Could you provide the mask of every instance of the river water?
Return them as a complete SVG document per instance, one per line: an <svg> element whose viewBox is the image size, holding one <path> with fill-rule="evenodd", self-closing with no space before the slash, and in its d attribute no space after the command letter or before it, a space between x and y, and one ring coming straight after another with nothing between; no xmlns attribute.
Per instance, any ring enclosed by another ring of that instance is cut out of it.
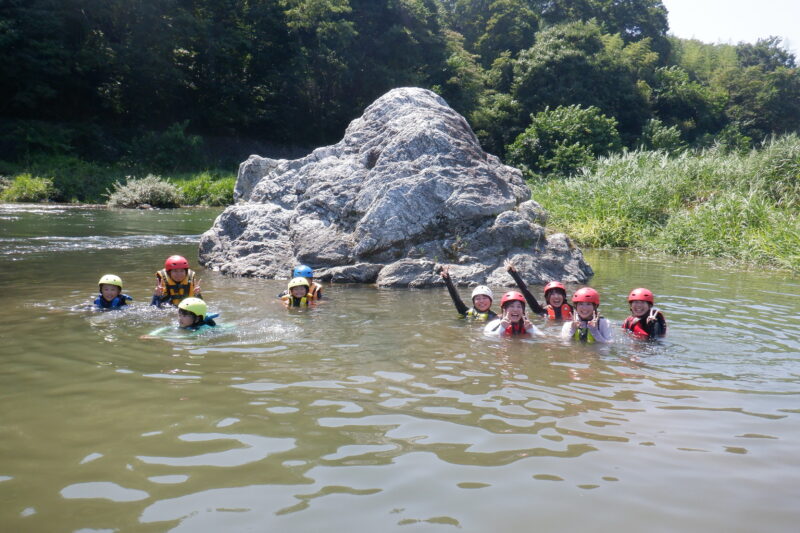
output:
<svg viewBox="0 0 800 533"><path fill-rule="evenodd" d="M139 337L175 321L175 312L148 307L155 271L169 254L180 253L196 263L198 237L220 210L120 211L76 207L7 205L0 207L0 314L0 523L3 531L157 532L282 531L796 531L800 493L800 280L787 274L726 268L706 261L643 257L627 252L587 252L604 313L617 327L628 313L624 297L631 288L644 285L654 291L671 327L666 341L649 345L617 335L616 344L606 347L563 344L550 327L545 338L530 341L484 339L480 327L457 318L445 289L387 290L351 285L325 286L329 300L313 310L285 311L275 298L286 282L232 278L198 268L203 293L224 326L206 335L151 339ZM101 313L87 309L104 273L120 274L135 302L129 311Z"/></svg>

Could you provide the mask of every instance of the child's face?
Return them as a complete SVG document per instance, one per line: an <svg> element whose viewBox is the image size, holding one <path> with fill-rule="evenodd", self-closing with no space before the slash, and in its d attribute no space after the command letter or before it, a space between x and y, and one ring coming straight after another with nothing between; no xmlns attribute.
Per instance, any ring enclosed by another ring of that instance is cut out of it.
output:
<svg viewBox="0 0 800 533"><path fill-rule="evenodd" d="M488 310L492 303L492 299L485 295L476 295L473 299L473 305L476 310L480 312L484 312Z"/></svg>
<svg viewBox="0 0 800 533"><path fill-rule="evenodd" d="M638 300L630 302L630 308L633 315L638 317L647 314L650 308L650 303L645 301Z"/></svg>
<svg viewBox="0 0 800 533"><path fill-rule="evenodd" d="M184 312L180 312L183 310L179 310L178 314L178 318L179 326L183 328L189 327L193 325L195 320L196 315L190 313Z"/></svg>
<svg viewBox="0 0 800 533"><path fill-rule="evenodd" d="M575 307L578 314L581 319L585 320L589 320L593 318L594 312L594 305L590 302L578 302Z"/></svg>
<svg viewBox="0 0 800 533"><path fill-rule="evenodd" d="M556 308L561 306L564 302L564 297L560 290L552 290L548 292L547 300L548 304Z"/></svg>
<svg viewBox="0 0 800 533"><path fill-rule="evenodd" d="M115 285L109 284L100 284L100 291L103 299L110 302L115 298L121 294L121 288Z"/></svg>
<svg viewBox="0 0 800 533"><path fill-rule="evenodd" d="M174 281L179 283L185 279L187 275L187 269L174 269L168 272L169 275Z"/></svg>
<svg viewBox="0 0 800 533"><path fill-rule="evenodd" d="M307 293L308 292L308 288L304 286L300 285L302 286L297 286L293 287L290 289L292 296L296 298L300 298L304 297Z"/></svg>
<svg viewBox="0 0 800 533"><path fill-rule="evenodd" d="M521 320L524 314L524 307L522 303L518 301L512 301L505 306L504 311L506 312L506 316L510 321L515 322Z"/></svg>

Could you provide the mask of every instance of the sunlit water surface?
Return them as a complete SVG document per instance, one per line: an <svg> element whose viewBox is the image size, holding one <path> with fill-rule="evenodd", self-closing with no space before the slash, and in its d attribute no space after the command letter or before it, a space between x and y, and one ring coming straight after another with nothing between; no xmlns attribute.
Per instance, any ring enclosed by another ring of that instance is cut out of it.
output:
<svg viewBox="0 0 800 533"><path fill-rule="evenodd" d="M627 314L625 295L642 284L653 290L670 323L666 341L647 345L618 335L613 347L562 344L554 327L546 327L547 337L532 341L484 339L480 327L457 318L445 289L381 290L366 286L325 286L329 300L315 309L286 312L274 298L286 282L230 278L198 268L205 297L224 327L205 335L150 339L140 337L175 320L174 312L148 308L155 272L166 256L179 252L196 264L198 235L209 227L219 210L135 211L8 205L0 207L0 314L0 523L3 531L165 531L200 532L237 531L796 531L800 496L800 311L798 279L782 273L736 270L701 261L640 257L629 253L589 252L587 258L597 272L591 284L602 293L602 313L618 326ZM87 308L103 273L120 274L136 303L126 312L98 313Z"/></svg>

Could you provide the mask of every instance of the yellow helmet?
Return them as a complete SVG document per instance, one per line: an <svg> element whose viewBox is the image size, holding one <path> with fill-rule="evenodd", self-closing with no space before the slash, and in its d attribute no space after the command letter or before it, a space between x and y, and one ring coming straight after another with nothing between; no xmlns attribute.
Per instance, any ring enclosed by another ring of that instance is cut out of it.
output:
<svg viewBox="0 0 800 533"><path fill-rule="evenodd" d="M288 284L288 288L290 291L293 287L304 286L307 288L310 288L310 285L307 279L303 277L296 277L291 280Z"/></svg>
<svg viewBox="0 0 800 533"><path fill-rule="evenodd" d="M111 274L106 274L101 277L97 285L108 284L118 286L122 291L123 285L121 278L115 275Z"/></svg>
<svg viewBox="0 0 800 533"><path fill-rule="evenodd" d="M178 308L192 313L202 318L206 317L207 311L207 305L202 299L194 297L186 298L179 303Z"/></svg>

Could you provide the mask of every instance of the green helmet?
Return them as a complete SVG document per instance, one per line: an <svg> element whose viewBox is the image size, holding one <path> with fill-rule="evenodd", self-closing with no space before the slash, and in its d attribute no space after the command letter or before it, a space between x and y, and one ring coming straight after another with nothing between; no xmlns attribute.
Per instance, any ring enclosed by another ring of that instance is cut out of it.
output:
<svg viewBox="0 0 800 533"><path fill-rule="evenodd" d="M304 286L307 288L310 288L310 285L307 279L303 277L294 277L288 284L288 288L290 291L293 287Z"/></svg>
<svg viewBox="0 0 800 533"><path fill-rule="evenodd" d="M200 317L201 319L205 317L207 313L207 305L202 299L194 297L186 298L179 303L178 308L192 313Z"/></svg>
<svg viewBox="0 0 800 533"><path fill-rule="evenodd" d="M108 284L118 286L122 291L123 285L121 278L115 275L111 274L106 274L101 277L98 283L100 285L104 284Z"/></svg>

